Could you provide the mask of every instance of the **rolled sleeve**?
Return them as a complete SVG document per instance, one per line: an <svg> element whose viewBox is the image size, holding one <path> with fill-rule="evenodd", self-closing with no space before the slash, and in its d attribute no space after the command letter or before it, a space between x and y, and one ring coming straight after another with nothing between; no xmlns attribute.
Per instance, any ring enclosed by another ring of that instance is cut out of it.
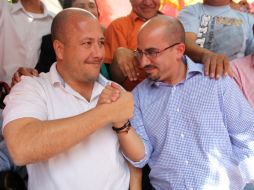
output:
<svg viewBox="0 0 254 190"><path fill-rule="evenodd" d="M133 121L131 120L132 127L134 127L134 128L136 132L139 136L144 144L145 150L145 155L143 159L137 162L135 162L130 159L125 155L124 156L133 166L139 168L143 168L148 162L152 152L152 146L150 142L143 126L137 127L136 128L134 124L133 126Z"/></svg>
<svg viewBox="0 0 254 190"><path fill-rule="evenodd" d="M134 89L133 93L135 100L135 107L133 117L130 121L132 126L136 132L139 136L143 143L145 148L145 155L143 159L137 162L134 162L127 157L125 156L128 161L133 165L136 167L141 168L145 166L148 162L151 156L153 149L152 145L147 134L144 126L143 121L142 111L141 111L139 98L138 91Z"/></svg>

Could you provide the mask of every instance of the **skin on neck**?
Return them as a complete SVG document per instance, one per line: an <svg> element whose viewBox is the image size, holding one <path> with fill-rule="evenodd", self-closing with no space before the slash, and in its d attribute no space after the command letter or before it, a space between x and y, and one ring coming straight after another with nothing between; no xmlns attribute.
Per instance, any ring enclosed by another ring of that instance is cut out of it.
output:
<svg viewBox="0 0 254 190"><path fill-rule="evenodd" d="M165 82L173 86L176 85L181 82L186 78L187 68L186 64L182 62L182 60L177 63L178 65L178 67L176 71L174 72L176 73L172 73L172 75L163 82Z"/></svg>
<svg viewBox="0 0 254 190"><path fill-rule="evenodd" d="M24 9L28 12L34 13L41 14L44 12L43 7L43 6L40 0L20 0L22 5L23 5Z"/></svg>

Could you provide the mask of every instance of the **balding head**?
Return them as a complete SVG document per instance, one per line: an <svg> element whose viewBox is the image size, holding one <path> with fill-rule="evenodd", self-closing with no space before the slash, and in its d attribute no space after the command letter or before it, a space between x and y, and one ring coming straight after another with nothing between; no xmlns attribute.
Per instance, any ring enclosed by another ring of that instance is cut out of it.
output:
<svg viewBox="0 0 254 190"><path fill-rule="evenodd" d="M141 35L145 35L154 33L158 33L156 34L161 37L165 40L169 42L178 42L185 43L185 32L183 27L181 23L178 19L169 16L163 15L159 15L155 17L154 17L145 23L141 28L138 35L138 39L139 39Z"/></svg>
<svg viewBox="0 0 254 190"><path fill-rule="evenodd" d="M65 9L60 12L54 17L51 28L52 40L58 40L62 42L64 41L66 36L68 36L68 32L77 22L74 21L82 17L87 20L92 19L96 20L96 18L94 15L87 11L79 8L67 8L69 9Z"/></svg>

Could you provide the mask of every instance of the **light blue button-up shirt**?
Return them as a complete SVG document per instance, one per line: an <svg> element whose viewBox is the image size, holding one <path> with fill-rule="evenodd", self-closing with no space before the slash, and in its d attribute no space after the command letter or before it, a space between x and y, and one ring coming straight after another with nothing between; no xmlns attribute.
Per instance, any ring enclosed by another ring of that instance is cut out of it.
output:
<svg viewBox="0 0 254 190"><path fill-rule="evenodd" d="M230 77L225 77L218 80L212 80L204 76L203 71L203 65L194 63L187 57L184 58L187 65L187 72L185 80L174 86L160 82L153 82L147 79L137 86L133 91L135 98L135 111L131 123L144 142L145 148L145 157L140 161L131 163L137 167L142 167L148 163L151 168L150 179L152 184L156 190L182 190L186 189L203 190L215 189L218 190L238 190L243 188L245 182L254 179L254 111L243 96L242 93Z"/></svg>

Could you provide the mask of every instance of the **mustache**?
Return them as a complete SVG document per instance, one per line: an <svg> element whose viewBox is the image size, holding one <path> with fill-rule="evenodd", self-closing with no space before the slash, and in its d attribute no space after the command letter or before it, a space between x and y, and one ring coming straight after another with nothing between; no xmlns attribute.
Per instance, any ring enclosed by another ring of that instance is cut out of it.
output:
<svg viewBox="0 0 254 190"><path fill-rule="evenodd" d="M143 68L146 70L147 69L151 69L158 68L156 66L152 65L147 65Z"/></svg>
<svg viewBox="0 0 254 190"><path fill-rule="evenodd" d="M91 60L85 60L84 62L87 64L102 64L103 63L103 59L93 59Z"/></svg>

